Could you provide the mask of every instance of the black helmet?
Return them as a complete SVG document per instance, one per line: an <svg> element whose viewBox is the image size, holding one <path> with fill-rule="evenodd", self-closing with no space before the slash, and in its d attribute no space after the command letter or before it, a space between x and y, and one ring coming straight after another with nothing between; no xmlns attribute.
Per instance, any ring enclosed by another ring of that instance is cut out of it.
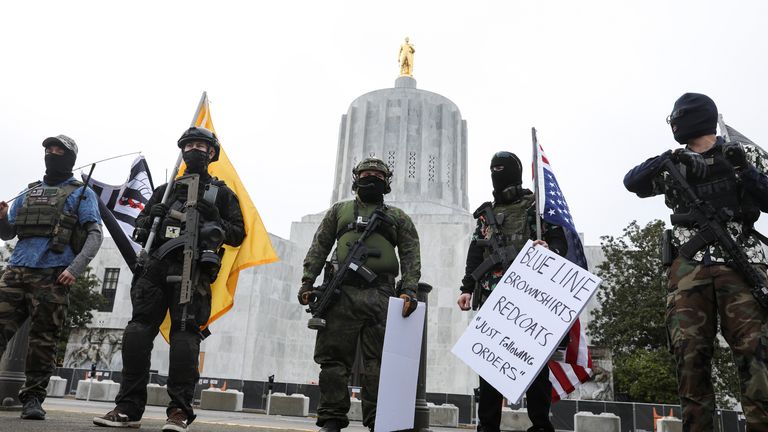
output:
<svg viewBox="0 0 768 432"><path fill-rule="evenodd" d="M667 118L667 123L671 126L674 138L679 144L686 144L690 139L702 136L715 134L718 117L718 110L713 100L704 94L692 93L685 93L675 102L672 113Z"/></svg>
<svg viewBox="0 0 768 432"><path fill-rule="evenodd" d="M183 150L186 143L192 141L202 141L207 143L214 148L215 152L210 162L216 161L219 159L220 149L220 145L216 136L213 132L206 128L202 127L191 127L181 135L178 141L178 147Z"/></svg>

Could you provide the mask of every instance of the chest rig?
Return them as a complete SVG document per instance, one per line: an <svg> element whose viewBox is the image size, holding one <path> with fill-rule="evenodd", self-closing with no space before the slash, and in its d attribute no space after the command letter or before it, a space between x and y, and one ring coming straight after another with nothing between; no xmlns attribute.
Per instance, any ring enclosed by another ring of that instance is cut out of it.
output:
<svg viewBox="0 0 768 432"><path fill-rule="evenodd" d="M728 213L732 221L738 222L751 226L760 217L760 209L749 195L745 193L740 181L736 176L733 167L725 158L721 144L717 144L703 155L708 167L708 173L705 179L692 178L692 176L686 176L689 183L699 198L709 203L715 208ZM687 227L693 227L693 221L686 217L691 210L683 200L677 200L673 197L671 201L673 212L673 218L677 221L676 225ZM684 165L677 168L685 175Z"/></svg>
<svg viewBox="0 0 768 432"><path fill-rule="evenodd" d="M38 181L29 185L30 190L16 216L15 225L18 238L23 239L33 237L44 237L51 238L50 250L59 253L63 252L72 239L73 233L78 225L78 218L76 214L71 214L64 211L64 207L69 196L84 185L77 180L58 187L49 187Z"/></svg>
<svg viewBox="0 0 768 432"><path fill-rule="evenodd" d="M186 211L187 191L186 185L180 185L174 184L174 190L172 193L173 199L169 206L169 210L162 222L159 233L159 237L160 243L176 238L184 234L186 227L186 219L185 215ZM203 195L199 198L215 206L219 190L219 186L212 182L205 185L201 189Z"/></svg>
<svg viewBox="0 0 768 432"><path fill-rule="evenodd" d="M346 258L351 245L363 234L369 222L371 216L376 209L383 207L383 204L378 206L372 205L362 206L355 200L345 203L339 210L337 216L337 228L336 235L337 241L336 256L339 262L343 262ZM399 263L395 250L397 243L397 236L395 226L388 224L381 224L363 241L371 252L364 263L373 271L378 274L396 276L399 272ZM383 208L386 214L386 207Z"/></svg>
<svg viewBox="0 0 768 432"><path fill-rule="evenodd" d="M492 212L495 217L494 221L487 220L488 218L484 217L484 224L489 236L492 232L500 237L499 239L504 246L512 246L519 252L525 244L531 237L530 221L528 217L528 210L533 204L535 199L533 194L522 195L520 200L513 203L498 204L493 207ZM484 258L488 258L492 252L489 247L484 250ZM482 214L476 212L478 217ZM490 225L495 225L492 230Z"/></svg>

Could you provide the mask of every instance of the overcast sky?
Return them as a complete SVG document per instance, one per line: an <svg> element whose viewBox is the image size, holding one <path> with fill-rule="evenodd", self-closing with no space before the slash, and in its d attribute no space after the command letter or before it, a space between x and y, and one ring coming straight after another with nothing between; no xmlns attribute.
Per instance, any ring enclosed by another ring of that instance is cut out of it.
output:
<svg viewBox="0 0 768 432"><path fill-rule="evenodd" d="M617 234L632 220L668 219L662 198L640 200L622 188L623 173L646 158L677 146L665 122L675 99L687 91L706 93L714 99L727 122L759 144L768 144L765 102L768 98L766 50L768 3L763 1L461 1L322 1L247 2L137 1L123 3L98 1L4 2L0 28L2 99L0 103L0 137L3 165L0 199L10 198L44 173L42 139L64 132L80 144L79 164L131 151L143 151L158 185L175 163L177 138L188 127L202 91L208 91L216 131L249 191L269 231L287 239L291 222L326 209L330 203L340 117L359 94L393 86L398 71L397 52L406 35L417 48L414 73L419 88L442 94L456 103L469 127L469 199L473 208L490 198L489 160L496 150L511 150L524 160L526 184L530 184L531 126L535 126L569 203L577 228L585 233L587 244L598 244L600 235ZM115 184L125 181L131 158L98 165L93 178Z"/></svg>

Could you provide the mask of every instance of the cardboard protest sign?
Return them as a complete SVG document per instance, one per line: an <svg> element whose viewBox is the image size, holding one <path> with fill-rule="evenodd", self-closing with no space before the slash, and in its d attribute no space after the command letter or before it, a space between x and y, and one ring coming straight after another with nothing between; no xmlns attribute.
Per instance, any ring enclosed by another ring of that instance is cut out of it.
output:
<svg viewBox="0 0 768 432"><path fill-rule="evenodd" d="M533 241L528 241L478 312L467 329L451 351L512 402L518 401L547 362L568 330L599 286L602 279L542 246L533 246Z"/></svg>

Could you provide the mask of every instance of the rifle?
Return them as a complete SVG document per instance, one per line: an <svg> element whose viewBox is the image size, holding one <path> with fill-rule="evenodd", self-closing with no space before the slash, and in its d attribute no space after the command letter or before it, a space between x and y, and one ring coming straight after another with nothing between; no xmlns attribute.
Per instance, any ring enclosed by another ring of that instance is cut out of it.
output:
<svg viewBox="0 0 768 432"><path fill-rule="evenodd" d="M477 310L480 305L482 293L482 288L479 282L483 275L495 267L501 265L505 269L511 265L515 258L518 252L514 245L507 246L502 237L501 228L504 218L504 214L499 221L493 211L492 203L487 203L477 210L473 216L477 218L482 215L484 216L489 228L490 234L490 239L479 239L475 241L478 246L490 249L489 256L479 265L475 269L471 274L472 278L476 281L474 291L472 297L472 309Z"/></svg>
<svg viewBox="0 0 768 432"><path fill-rule="evenodd" d="M380 251L368 248L364 241L383 223L393 226L394 222L379 208L373 212L360 236L351 246L344 262L336 271L332 262L326 262L322 284L314 288L311 296L312 300L306 310L313 315L308 322L308 328L316 330L324 328L326 324L324 317L331 302L340 292L342 283L351 271L363 278L366 282L371 283L376 279L377 275L367 267L364 264L368 257L377 257L381 255ZM362 218L358 217L358 225L363 222Z"/></svg>
<svg viewBox="0 0 768 432"><path fill-rule="evenodd" d="M750 263L747 255L726 230L726 223L733 218L733 212L724 208L717 210L708 202L699 198L675 165L671 160L667 159L663 162L663 167L669 174L672 180L672 186L687 203L690 209L687 214L672 214L671 219L672 224L692 223L699 228L697 234L690 240L679 247L679 253L684 257L690 259L702 248L713 243L718 243L731 259L731 264L735 270L739 271L750 286L751 293L762 307L768 308L768 287L764 278Z"/></svg>
<svg viewBox="0 0 768 432"><path fill-rule="evenodd" d="M197 283L199 275L197 268L199 255L198 248L199 226L199 213L197 209L197 201L199 186L199 174L189 174L176 179L176 184L184 184L188 185L185 215L185 233L178 238L184 237L183 262L182 272L181 276L167 276L167 282L181 282L181 286L179 300L179 304L182 305L182 312L180 330L185 332L187 320L190 318L188 314L188 307L191 303L193 290Z"/></svg>

